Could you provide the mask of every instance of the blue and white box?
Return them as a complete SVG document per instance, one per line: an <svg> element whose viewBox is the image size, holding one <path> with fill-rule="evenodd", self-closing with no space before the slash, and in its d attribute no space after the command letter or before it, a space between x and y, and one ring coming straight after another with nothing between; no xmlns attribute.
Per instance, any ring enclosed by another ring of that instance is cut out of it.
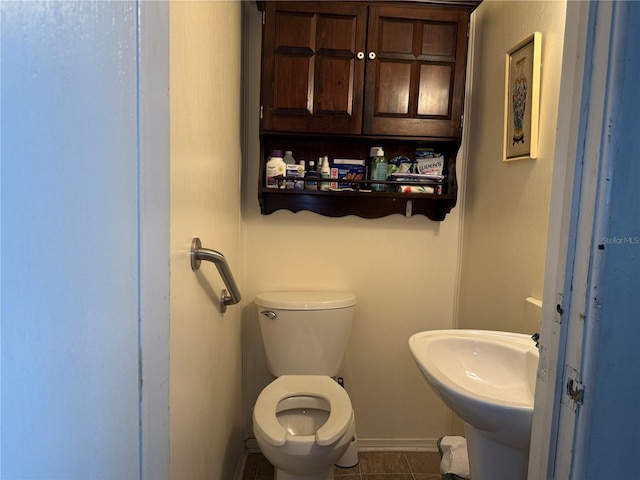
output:
<svg viewBox="0 0 640 480"><path fill-rule="evenodd" d="M340 180L365 180L365 159L333 159L332 166L330 172L330 178ZM361 187L366 189L367 185L349 182L339 182L333 181L329 184L331 189L349 189Z"/></svg>

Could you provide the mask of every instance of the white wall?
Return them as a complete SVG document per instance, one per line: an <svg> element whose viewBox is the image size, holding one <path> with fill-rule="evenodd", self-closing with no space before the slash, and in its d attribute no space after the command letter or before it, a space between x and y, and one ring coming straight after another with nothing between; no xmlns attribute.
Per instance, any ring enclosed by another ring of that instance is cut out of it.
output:
<svg viewBox="0 0 640 480"><path fill-rule="evenodd" d="M499 1L485 0L475 11L475 37L472 98L468 122L469 136L467 177L463 187L465 191L464 231L458 321L461 328L495 329L528 333L538 331L541 318L540 310L526 303L525 298L531 296L542 300L551 185L553 168L563 45L566 3L561 1ZM536 31L542 32L542 57L539 136L539 159L502 163L505 52Z"/></svg>
<svg viewBox="0 0 640 480"><path fill-rule="evenodd" d="M459 238L459 208L454 209L444 222L433 222L422 216L407 218L397 215L379 219L364 219L356 217L330 218L307 212L279 211L267 216L260 215L258 202L260 49L261 16L252 1L245 5L246 36L245 65L247 69L247 150L244 161L244 212L248 269L245 283L246 305L243 321L245 412L248 436L252 436L251 409L261 389L272 380L265 366L265 359L252 298L261 291L292 289L337 289L353 292L358 298L357 313L342 374L356 414L358 434L361 446L427 446L435 449L435 440L446 432L446 409L426 385L409 353L407 342L410 335L421 330L452 327Z"/></svg>
<svg viewBox="0 0 640 480"><path fill-rule="evenodd" d="M224 315L219 312L220 293L224 285L214 265L205 261L198 272L191 271L188 253L193 236L201 237L203 247L220 251L226 258L242 291L242 265L240 203L241 126L241 4L237 2L172 2L170 6L171 43L170 47L171 181L171 291L170 382L170 478L233 478L235 468L242 451L241 390L241 306L231 306Z"/></svg>

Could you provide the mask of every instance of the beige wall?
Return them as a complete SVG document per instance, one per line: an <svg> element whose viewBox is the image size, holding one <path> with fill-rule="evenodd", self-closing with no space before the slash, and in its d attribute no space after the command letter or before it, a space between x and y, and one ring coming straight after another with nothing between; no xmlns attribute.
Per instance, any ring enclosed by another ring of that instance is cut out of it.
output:
<svg viewBox="0 0 640 480"><path fill-rule="evenodd" d="M362 219L357 217L329 218L308 212L279 211L267 216L260 215L257 196L259 153L258 133L261 21L254 3L247 5L245 66L248 70L247 129L248 137L244 176L245 219L248 269L245 283L246 305L243 322L245 409L248 436L252 436L251 409L261 389L272 380L267 370L252 298L261 291L291 289L337 289L353 292L358 300L356 317L342 374L356 414L358 435L362 446L435 446L435 440L445 433L446 409L426 385L412 359L407 342L410 334L427 329L452 328L453 321L455 281L457 268L459 231L459 209L454 209L444 222L433 222L422 216L407 218L397 215L379 219Z"/></svg>
<svg viewBox="0 0 640 480"><path fill-rule="evenodd" d="M538 299L542 297L547 234L563 44L566 3L559 1L497 1L485 0L475 12L475 38L472 97L468 123L469 133L467 177L464 183L465 203L463 250L458 311L458 325L462 328L494 329L528 333L539 331L540 309L526 303L525 298L531 296ZM542 34L542 60L540 106L539 155L537 159L502 163L504 87L504 53L536 30Z"/></svg>
<svg viewBox="0 0 640 480"><path fill-rule="evenodd" d="M539 310L524 303L527 296L541 298L558 96L565 9L565 2L495 2L485 0L476 13L473 84L465 129L469 129L467 178L460 178L461 187L466 190L464 226L464 255L459 248L462 232L459 206L441 224L422 217L409 218L395 216L372 220L349 217L333 219L306 212L294 214L283 210L268 216L260 216L257 195L259 154L258 129L261 22L255 5L246 6L244 66L248 71L246 88L247 136L243 182L247 264L243 326L244 395L247 436L252 436L251 408L261 389L273 379L267 371L252 299L260 291L311 288L342 289L354 292L358 298L357 312L343 373L356 415L361 447L435 447L435 440L446 433L457 432L459 426L448 421L449 412L425 384L414 364L407 347L408 336L422 330L461 327L533 332L539 323ZM538 160L502 163L502 125L504 94L504 53L535 30L542 32L542 87L541 91L540 150ZM465 169L460 158L460 173Z"/></svg>
<svg viewBox="0 0 640 480"><path fill-rule="evenodd" d="M197 273L192 272L187 258L192 237L200 236L204 247L220 251L225 255L241 287L242 260L240 203L241 126L241 5L236 2L172 2L170 8L170 31L171 207L171 314L170 339L170 478L232 478L242 450L241 306L231 306L223 316L219 309L219 295L224 286L214 265L204 262Z"/></svg>

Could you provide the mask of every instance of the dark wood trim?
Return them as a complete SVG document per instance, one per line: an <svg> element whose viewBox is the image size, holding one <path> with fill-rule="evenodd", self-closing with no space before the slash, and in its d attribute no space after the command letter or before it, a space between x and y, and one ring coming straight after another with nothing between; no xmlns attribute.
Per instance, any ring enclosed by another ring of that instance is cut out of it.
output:
<svg viewBox="0 0 640 480"><path fill-rule="evenodd" d="M470 9L470 12L476 9L483 0L406 0L404 1L385 1L375 2L381 5L393 5L410 3L439 5L464 7ZM260 11L264 11L265 5L269 0L256 0L257 9ZM350 0L354 3L370 3L371 0ZM350 2L341 2L345 4Z"/></svg>

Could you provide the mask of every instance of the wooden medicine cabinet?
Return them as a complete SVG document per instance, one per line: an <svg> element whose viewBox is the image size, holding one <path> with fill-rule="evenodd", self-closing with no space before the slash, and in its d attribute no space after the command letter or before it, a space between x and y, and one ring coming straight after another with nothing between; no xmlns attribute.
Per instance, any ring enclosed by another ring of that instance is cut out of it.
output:
<svg viewBox="0 0 640 480"><path fill-rule="evenodd" d="M457 187L455 165L462 129L469 15L480 2L475 1L393 2L375 1L319 2L257 2L263 13L261 104L261 145L259 197L262 214L269 214L282 208L293 211L308 210L327 216L357 215L369 219L397 213L409 216L419 214L439 222L456 205ZM393 191L395 184L390 180L387 192L369 192L370 182L355 183L353 191L327 191L265 188L265 164L272 150L292 150L296 160L317 161L317 157L367 159L372 146L383 146L387 160L401 155L413 159L416 148L431 148L443 155L445 180L437 193L402 193Z"/></svg>

